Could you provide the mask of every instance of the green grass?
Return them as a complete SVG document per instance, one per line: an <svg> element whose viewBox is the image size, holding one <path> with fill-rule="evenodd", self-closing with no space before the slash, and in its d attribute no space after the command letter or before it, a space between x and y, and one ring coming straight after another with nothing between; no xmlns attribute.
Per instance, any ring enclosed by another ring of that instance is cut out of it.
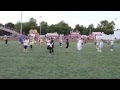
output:
<svg viewBox="0 0 120 90"><path fill-rule="evenodd" d="M119 43L115 43L114 50L113 52L110 52L109 48L105 47L102 53L98 53L93 44L94 43L89 43L85 46L84 46L82 51L77 51L76 48L76 43L70 43L70 47L67 49L64 47L61 48L56 42L55 48L55 52L53 55L49 55L48 51L46 50L46 46L43 45L43 46L34 45L34 47L32 51L30 49L28 53L23 53L23 50L17 47L19 47L18 42L12 41L8 43L8 45L4 45L4 42L0 42L0 79L120 79L120 45Z"/></svg>

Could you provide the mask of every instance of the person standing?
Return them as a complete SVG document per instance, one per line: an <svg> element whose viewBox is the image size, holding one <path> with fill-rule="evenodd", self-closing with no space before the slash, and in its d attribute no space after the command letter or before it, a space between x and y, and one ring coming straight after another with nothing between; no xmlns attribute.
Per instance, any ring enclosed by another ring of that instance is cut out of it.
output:
<svg viewBox="0 0 120 90"><path fill-rule="evenodd" d="M4 36L5 43L7 46L8 40L8 39L7 35Z"/></svg>
<svg viewBox="0 0 120 90"><path fill-rule="evenodd" d="M101 40L97 39L95 42L96 49L98 50L99 48L99 41Z"/></svg>
<svg viewBox="0 0 120 90"><path fill-rule="evenodd" d="M50 42L51 41L50 38L48 39L46 39L47 49L48 50L49 50L51 45Z"/></svg>
<svg viewBox="0 0 120 90"><path fill-rule="evenodd" d="M98 52L102 52L103 45L103 41L104 40L100 39L99 44Z"/></svg>
<svg viewBox="0 0 120 90"><path fill-rule="evenodd" d="M62 47L63 40L61 38L59 41L60 47Z"/></svg>
<svg viewBox="0 0 120 90"><path fill-rule="evenodd" d="M34 39L32 36L29 38L30 44L31 51L33 49Z"/></svg>
<svg viewBox="0 0 120 90"><path fill-rule="evenodd" d="M55 39L51 38L51 42L50 42L52 47L51 48L50 53L54 53L54 40Z"/></svg>
<svg viewBox="0 0 120 90"><path fill-rule="evenodd" d="M42 37L41 39L40 37L40 45L42 45L43 41Z"/></svg>
<svg viewBox="0 0 120 90"><path fill-rule="evenodd" d="M113 51L114 41L115 40L111 40L110 43L110 51Z"/></svg>
<svg viewBox="0 0 120 90"><path fill-rule="evenodd" d="M69 46L69 41L70 40L66 39L66 48L70 47Z"/></svg>
<svg viewBox="0 0 120 90"><path fill-rule="evenodd" d="M22 35L18 37L19 44L19 48L21 48L23 43L23 36Z"/></svg>
<svg viewBox="0 0 120 90"><path fill-rule="evenodd" d="M79 40L78 38L77 47L78 50L82 50L83 42L84 41L80 38Z"/></svg>
<svg viewBox="0 0 120 90"><path fill-rule="evenodd" d="M49 50L49 55L51 55L52 51L52 45L50 37L47 41L47 50Z"/></svg>
<svg viewBox="0 0 120 90"><path fill-rule="evenodd" d="M23 40L24 48L24 52L28 52L27 49L29 45L29 39L27 38L25 38L24 42Z"/></svg>

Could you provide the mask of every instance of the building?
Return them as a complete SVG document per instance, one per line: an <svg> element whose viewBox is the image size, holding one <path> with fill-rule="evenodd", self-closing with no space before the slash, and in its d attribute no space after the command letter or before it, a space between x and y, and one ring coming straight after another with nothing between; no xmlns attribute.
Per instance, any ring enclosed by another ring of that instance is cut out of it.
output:
<svg viewBox="0 0 120 90"><path fill-rule="evenodd" d="M69 35L70 38L79 38L81 36L79 32L71 32Z"/></svg>
<svg viewBox="0 0 120 90"><path fill-rule="evenodd" d="M118 30L114 31L114 35L116 39L120 39L120 29L116 29Z"/></svg>
<svg viewBox="0 0 120 90"><path fill-rule="evenodd" d="M96 39L96 36L100 36L104 35L104 32L92 32L91 38L94 39Z"/></svg>
<svg viewBox="0 0 120 90"><path fill-rule="evenodd" d="M59 37L59 34L56 32L52 33L48 33L47 32L46 37L51 37L55 38Z"/></svg>

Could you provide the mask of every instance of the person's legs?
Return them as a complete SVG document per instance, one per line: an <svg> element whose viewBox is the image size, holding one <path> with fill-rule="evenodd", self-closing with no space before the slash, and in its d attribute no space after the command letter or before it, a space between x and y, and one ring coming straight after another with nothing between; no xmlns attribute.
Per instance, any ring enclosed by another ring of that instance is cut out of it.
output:
<svg viewBox="0 0 120 90"><path fill-rule="evenodd" d="M80 47L80 50L82 50L82 44Z"/></svg>
<svg viewBox="0 0 120 90"><path fill-rule="evenodd" d="M61 47L61 42L60 45Z"/></svg>
<svg viewBox="0 0 120 90"><path fill-rule="evenodd" d="M5 44L7 44L7 40L5 40Z"/></svg>
<svg viewBox="0 0 120 90"><path fill-rule="evenodd" d="M113 45L110 46L110 51L113 51Z"/></svg>
<svg viewBox="0 0 120 90"><path fill-rule="evenodd" d="M67 49L69 45L68 42L66 47Z"/></svg>
<svg viewBox="0 0 120 90"><path fill-rule="evenodd" d="M53 46L51 51L54 53L54 48Z"/></svg>
<svg viewBox="0 0 120 90"><path fill-rule="evenodd" d="M49 46L47 46L47 50L49 50Z"/></svg>
<svg viewBox="0 0 120 90"><path fill-rule="evenodd" d="M23 52L27 51L26 50L26 47L24 45L24 49Z"/></svg>
<svg viewBox="0 0 120 90"><path fill-rule="evenodd" d="M98 46L97 49L98 52L100 52L100 46Z"/></svg>
<svg viewBox="0 0 120 90"><path fill-rule="evenodd" d="M32 45L30 45L31 50L32 49Z"/></svg>
<svg viewBox="0 0 120 90"><path fill-rule="evenodd" d="M61 48L63 44L61 42Z"/></svg>
<svg viewBox="0 0 120 90"><path fill-rule="evenodd" d="M8 40L6 40L6 45L8 42Z"/></svg>
<svg viewBox="0 0 120 90"><path fill-rule="evenodd" d="M27 47L29 46L26 46L26 52L28 52Z"/></svg>
<svg viewBox="0 0 120 90"><path fill-rule="evenodd" d="M20 42L19 43L19 48L22 48L22 44L24 43Z"/></svg>
<svg viewBox="0 0 120 90"><path fill-rule="evenodd" d="M49 51L50 49L49 53L51 56L52 50L52 49L53 48L49 47Z"/></svg>
<svg viewBox="0 0 120 90"><path fill-rule="evenodd" d="M24 48L24 52L27 52L27 46L25 44Z"/></svg>
<svg viewBox="0 0 120 90"><path fill-rule="evenodd" d="M99 52L102 52L102 47L100 45L99 50Z"/></svg>

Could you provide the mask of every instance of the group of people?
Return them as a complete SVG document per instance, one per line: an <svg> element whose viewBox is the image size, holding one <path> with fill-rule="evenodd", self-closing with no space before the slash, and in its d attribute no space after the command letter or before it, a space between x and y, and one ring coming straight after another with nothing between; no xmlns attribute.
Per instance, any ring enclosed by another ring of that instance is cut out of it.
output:
<svg viewBox="0 0 120 90"><path fill-rule="evenodd" d="M23 47L24 48L24 52L28 52L28 50L27 50L30 45L30 47L31 51L33 48L34 43L35 45L35 41L34 37L30 36L25 37L27 36L23 37L22 34L19 38L19 44L21 49ZM53 38L51 37L45 40L47 48L48 51L50 55L53 53L54 53L54 46L55 42ZM98 52L102 52L104 44L103 41L103 39L99 39L95 40L95 44L94 42L96 48ZM86 44L86 40L85 42L83 38L78 38L77 41L77 50L82 50L84 44ZM107 42L109 46L111 52L112 50L113 52L114 41L115 40L108 40L108 42ZM63 39L61 38L60 37L59 42L60 47L64 46L63 45ZM66 47L64 48L68 48L69 46L69 39L66 39ZM8 42L8 39L6 35L4 36L5 44L9 43ZM41 37L39 40L40 46L43 42L43 40Z"/></svg>
<svg viewBox="0 0 120 90"><path fill-rule="evenodd" d="M55 43L53 39L54 38L48 38L50 39L46 39L47 50L49 50L49 51L50 56L53 52L54 54L54 43Z"/></svg>
<svg viewBox="0 0 120 90"><path fill-rule="evenodd" d="M95 41L95 45L98 52L102 52L103 46L104 46L103 39L99 39ZM110 48L110 51L113 51L114 41L115 40L108 40L108 42L107 42Z"/></svg>
<svg viewBox="0 0 120 90"><path fill-rule="evenodd" d="M25 52L29 51L27 50L29 45L31 50L33 49L33 45L38 42L35 41L35 38L32 36L21 36L23 35L19 36L18 40L19 42L19 48L22 48L24 45L24 52ZM43 41L41 37L39 40L39 45L41 45Z"/></svg>

